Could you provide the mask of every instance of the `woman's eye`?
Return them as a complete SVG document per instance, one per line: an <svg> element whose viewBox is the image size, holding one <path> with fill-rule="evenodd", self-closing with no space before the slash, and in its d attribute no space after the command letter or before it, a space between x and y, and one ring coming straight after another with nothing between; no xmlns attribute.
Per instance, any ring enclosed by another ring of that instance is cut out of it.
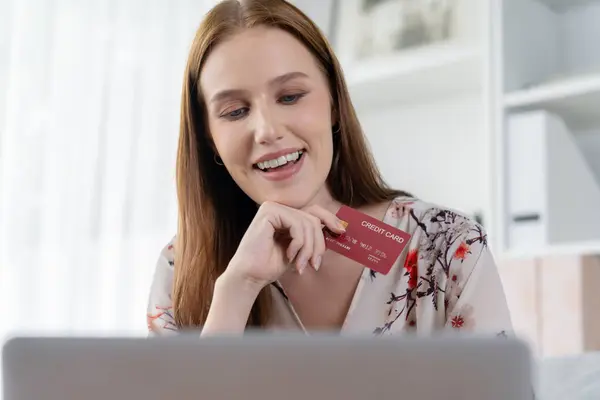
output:
<svg viewBox="0 0 600 400"><path fill-rule="evenodd" d="M247 114L248 109L247 107L243 107L224 114L221 116L228 119L233 120L239 119L243 117Z"/></svg>
<svg viewBox="0 0 600 400"><path fill-rule="evenodd" d="M285 95L281 97L280 97L279 101L283 104L293 104L299 100L302 96L303 95L298 94L294 94L292 95Z"/></svg>

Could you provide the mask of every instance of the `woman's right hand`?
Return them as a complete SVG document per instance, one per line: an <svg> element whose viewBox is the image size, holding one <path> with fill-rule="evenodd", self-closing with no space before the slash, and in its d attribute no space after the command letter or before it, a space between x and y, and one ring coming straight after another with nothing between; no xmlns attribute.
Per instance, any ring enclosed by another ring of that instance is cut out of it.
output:
<svg viewBox="0 0 600 400"><path fill-rule="evenodd" d="M346 230L342 222L332 213L319 206L313 206L300 210L272 202L265 202L260 206L256 215L242 239L235 254L226 270L224 275L234 276L242 281L253 284L261 288L275 281L289 269L294 268L301 274L307 266L319 269L323 253L326 249L323 231L324 226L334 233L341 234Z"/></svg>
<svg viewBox="0 0 600 400"><path fill-rule="evenodd" d="M243 237L236 252L225 271L217 280L209 312L202 331L202 336L226 333L242 333L246 326L251 309L260 290L277 279L291 268L295 268L300 274L309 265L318 270L321 258L326 249L323 231L323 225L334 233L340 234L345 231L345 227L335 215L320 207L314 206L299 210L271 202L265 202L261 206Z"/></svg>

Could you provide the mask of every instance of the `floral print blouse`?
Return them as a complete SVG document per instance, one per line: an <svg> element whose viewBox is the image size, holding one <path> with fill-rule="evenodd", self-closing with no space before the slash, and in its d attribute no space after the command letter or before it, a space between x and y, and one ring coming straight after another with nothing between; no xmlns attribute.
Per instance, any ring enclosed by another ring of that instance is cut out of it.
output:
<svg viewBox="0 0 600 400"><path fill-rule="evenodd" d="M394 200L386 211L383 222L409 233L411 237L408 244L388 274L384 276L365 267L340 333L384 335L410 333L425 335L443 331L466 331L480 334L505 336L512 331L510 316L505 296L496 265L488 248L487 234L481 225L458 212L436 206L413 198L402 197ZM148 327L151 335L162 335L178 331L173 316L171 298L174 265L173 246L177 244L170 243L162 251L156 267L151 288L147 314ZM281 286L275 283L271 286L274 304L272 322L269 328L276 330L304 330L301 323Z"/></svg>

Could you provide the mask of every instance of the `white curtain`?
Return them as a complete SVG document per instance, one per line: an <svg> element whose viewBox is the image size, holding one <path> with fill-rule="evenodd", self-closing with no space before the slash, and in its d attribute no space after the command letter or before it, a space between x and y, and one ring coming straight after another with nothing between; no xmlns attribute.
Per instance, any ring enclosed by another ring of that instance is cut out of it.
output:
<svg viewBox="0 0 600 400"><path fill-rule="evenodd" d="M12 334L146 334L145 312L147 293L160 249L176 232L176 201L174 185L175 155L179 121L180 92L187 52L197 25L213 1L181 0L0 0L0 296L3 312L0 318L0 333L3 339Z"/></svg>

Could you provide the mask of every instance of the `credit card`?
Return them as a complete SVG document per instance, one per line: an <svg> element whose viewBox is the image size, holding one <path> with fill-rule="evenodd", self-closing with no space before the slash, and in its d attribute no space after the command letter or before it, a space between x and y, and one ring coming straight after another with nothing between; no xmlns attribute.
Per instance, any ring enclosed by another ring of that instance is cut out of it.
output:
<svg viewBox="0 0 600 400"><path fill-rule="evenodd" d="M330 232L325 231L325 242L327 248L351 259L371 269L384 275L388 273L408 243L411 235L379 220L346 206L342 206L336 216L347 224L345 233L341 235L335 235Z"/></svg>

